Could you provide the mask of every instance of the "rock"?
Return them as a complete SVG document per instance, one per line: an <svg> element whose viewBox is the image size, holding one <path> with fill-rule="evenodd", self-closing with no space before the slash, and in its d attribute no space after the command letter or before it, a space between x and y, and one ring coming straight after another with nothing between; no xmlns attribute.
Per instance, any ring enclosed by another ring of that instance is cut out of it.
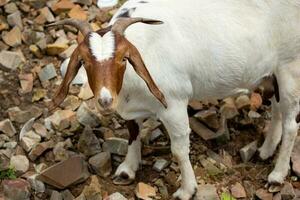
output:
<svg viewBox="0 0 300 200"><path fill-rule="evenodd" d="M93 132L93 130L88 126L86 126L83 132L80 136L78 143L78 148L80 152L81 152L88 157L96 154L101 152L101 147L100 143L98 139Z"/></svg>
<svg viewBox="0 0 300 200"><path fill-rule="evenodd" d="M57 76L55 68L53 64L51 63L47 65L43 68L41 70L38 74L40 81L43 82L47 80L49 80L55 78Z"/></svg>
<svg viewBox="0 0 300 200"><path fill-rule="evenodd" d="M291 156L292 165L292 169L297 176L300 177L300 136L297 136L295 141Z"/></svg>
<svg viewBox="0 0 300 200"><path fill-rule="evenodd" d="M200 101L196 100L190 100L188 105L194 110L202 110L203 109L203 105Z"/></svg>
<svg viewBox="0 0 300 200"><path fill-rule="evenodd" d="M50 200L63 200L62 194L58 193L60 192L55 191L54 190L51 194Z"/></svg>
<svg viewBox="0 0 300 200"><path fill-rule="evenodd" d="M21 129L19 136L19 140L21 140L24 136L26 134L30 131L31 131L33 125L35 120L35 118L32 118L26 122Z"/></svg>
<svg viewBox="0 0 300 200"><path fill-rule="evenodd" d="M157 159L154 164L153 167L153 168L155 171L160 172L169 165L169 161L168 161L164 159Z"/></svg>
<svg viewBox="0 0 300 200"><path fill-rule="evenodd" d="M282 200L281 195L282 194L278 193L277 194L273 196L273 200Z"/></svg>
<svg viewBox="0 0 300 200"><path fill-rule="evenodd" d="M201 185L198 187L198 191L196 197L197 195L197 200L219 200L218 193L217 195L216 187L214 185L208 184L206 185Z"/></svg>
<svg viewBox="0 0 300 200"><path fill-rule="evenodd" d="M240 150L240 155L243 161L244 162L248 162L253 156L257 150L257 141L254 141L249 144L245 146L241 149Z"/></svg>
<svg viewBox="0 0 300 200"><path fill-rule="evenodd" d="M20 52L15 52L3 50L3 51L0 52L0 65L1 65L7 69L10 70L16 70L16 69L21 67L25 62L25 59L22 53Z"/></svg>
<svg viewBox="0 0 300 200"><path fill-rule="evenodd" d="M9 14L11 14L19 10L18 9L18 8L14 2L10 3L9 3L4 6L5 12Z"/></svg>
<svg viewBox="0 0 300 200"><path fill-rule="evenodd" d="M82 158L78 156L73 157L66 160L58 163L48 168L41 173L37 178L41 181L58 188L61 189L67 188L69 186L73 184L76 184L85 181L89 176L88 167L87 169L87 164Z"/></svg>
<svg viewBox="0 0 300 200"><path fill-rule="evenodd" d="M85 21L86 19L87 21L87 15L86 11L83 10L79 5L75 5L70 11L68 14L70 18L81 20Z"/></svg>
<svg viewBox="0 0 300 200"><path fill-rule="evenodd" d="M12 156L10 160L10 164L13 169L19 174L23 174L28 171L29 167L29 161L26 156L22 155L15 155L17 156Z"/></svg>
<svg viewBox="0 0 300 200"><path fill-rule="evenodd" d="M220 125L216 109L214 109L213 107L207 110L204 110L200 111L194 115L194 117L205 123L207 126L216 130L220 127Z"/></svg>
<svg viewBox="0 0 300 200"><path fill-rule="evenodd" d="M16 47L22 44L22 40L21 38L22 36L20 28L17 26L16 26L8 32L3 32L2 34L2 38L4 42L8 45L12 47Z"/></svg>
<svg viewBox="0 0 300 200"><path fill-rule="evenodd" d="M207 159L203 156L199 156L199 159L201 164L210 176L215 176L223 173L221 169L220 169L216 166L214 165L214 161L210 160L212 159L207 158Z"/></svg>
<svg viewBox="0 0 300 200"><path fill-rule="evenodd" d="M294 199L296 195L295 194L292 184L288 182L285 182L283 188L282 187L280 194L281 192L281 196L282 200L290 200Z"/></svg>
<svg viewBox="0 0 300 200"><path fill-rule="evenodd" d="M54 114L49 117L45 119L46 127L49 127L50 123L56 129L61 131L62 130L66 129L66 128L70 127L71 123L75 118L75 112L74 112L70 110L57 110Z"/></svg>
<svg viewBox="0 0 300 200"><path fill-rule="evenodd" d="M78 97L74 96L75 95L71 95L67 96L67 97L60 106L65 109L68 110L70 110L74 111L80 106L81 102Z"/></svg>
<svg viewBox="0 0 300 200"><path fill-rule="evenodd" d="M83 191L84 197L85 195L86 200L102 200L101 187L101 186L98 180L97 176L93 175L92 177L91 175L91 183L87 186L84 187Z"/></svg>
<svg viewBox="0 0 300 200"><path fill-rule="evenodd" d="M42 137L42 138L46 138L47 136L47 130L44 125L43 125L39 123L34 123L32 127L36 133Z"/></svg>
<svg viewBox="0 0 300 200"><path fill-rule="evenodd" d="M4 171L8 169L9 169L10 161L10 159L6 156L2 154L0 154L0 171Z"/></svg>
<svg viewBox="0 0 300 200"><path fill-rule="evenodd" d="M82 86L78 95L78 97L82 99L82 100L86 100L90 99L94 97L94 95L88 83L85 83L83 86L83 88Z"/></svg>
<svg viewBox="0 0 300 200"><path fill-rule="evenodd" d="M252 110L250 110L248 114L248 117L252 119L256 119L261 117L262 116L258 113Z"/></svg>
<svg viewBox="0 0 300 200"><path fill-rule="evenodd" d="M111 161L111 157L109 152L101 152L103 153L99 153L89 159L89 163L94 171L100 176L102 177L106 177L110 175L112 170Z"/></svg>
<svg viewBox="0 0 300 200"><path fill-rule="evenodd" d="M46 49L47 54L50 56L55 56L60 54L66 50L67 48L68 50L68 45L66 44L58 43L54 43L52 44L47 44Z"/></svg>
<svg viewBox="0 0 300 200"><path fill-rule="evenodd" d="M82 102L82 103L78 110L77 111L76 115L78 120L82 125L86 126L95 127L100 125L100 120L98 116L91 110L85 102Z"/></svg>
<svg viewBox="0 0 300 200"><path fill-rule="evenodd" d="M116 192L112 194L107 198L110 200L127 200L127 198L126 198L121 194L118 192Z"/></svg>
<svg viewBox="0 0 300 200"><path fill-rule="evenodd" d="M78 3L78 4L91 6L93 2L92 0L73 0L74 3Z"/></svg>
<svg viewBox="0 0 300 200"><path fill-rule="evenodd" d="M45 191L45 184L42 182L36 179L37 175L36 173L35 175L33 175L27 178L27 181L30 183L31 187L32 190L36 192L34 193L44 193Z"/></svg>
<svg viewBox="0 0 300 200"><path fill-rule="evenodd" d="M22 94L26 94L31 92L33 88L33 75L30 73L26 74L22 74L18 75L19 78L22 91L21 92Z"/></svg>
<svg viewBox="0 0 300 200"><path fill-rule="evenodd" d="M45 7L40 10L41 15L43 15L45 17L46 21L50 23L55 21L55 19L52 13L48 7Z"/></svg>
<svg viewBox="0 0 300 200"><path fill-rule="evenodd" d="M55 157L55 161L61 161L66 160L71 157L72 152L71 152L66 149L73 147L73 145L70 138L65 141L63 142L58 142L55 146L53 150L53 153Z"/></svg>
<svg viewBox="0 0 300 200"><path fill-rule="evenodd" d="M23 29L23 25L20 11L17 11L7 16L7 21L10 26L15 27L13 26L18 26L22 31Z"/></svg>
<svg viewBox="0 0 300 200"><path fill-rule="evenodd" d="M164 135L162 131L158 128L157 128L151 132L150 139L151 142L155 141L156 139L163 135Z"/></svg>
<svg viewBox="0 0 300 200"><path fill-rule="evenodd" d="M75 7L75 4L73 3L69 0L60 0L59 2L55 3L52 7L53 12L57 14L63 12L70 10Z"/></svg>
<svg viewBox="0 0 300 200"><path fill-rule="evenodd" d="M124 139L112 137L110 138L109 138L104 142L102 148L103 146L103 151L110 152L110 153L119 155L124 156L127 154L128 145L128 141Z"/></svg>
<svg viewBox="0 0 300 200"><path fill-rule="evenodd" d="M74 79L73 78L72 84L77 84L79 85L86 84L82 87L81 88L78 97L84 100L87 100L93 97L93 93L90 88L88 84L87 76L85 68L82 66L81 66L77 74ZM66 58L61 65L60 70L63 77L65 76L67 69L68 63L69 65L70 58ZM64 52L65 54L67 51L71 51L73 50L69 48L74 48L74 44L67 49L67 50L60 54L60 55L64 56ZM71 52L68 52L69 53Z"/></svg>
<svg viewBox="0 0 300 200"><path fill-rule="evenodd" d="M239 198L245 198L247 197L246 192L244 188L241 183L238 182L232 186L230 190L232 195L234 196L232 197Z"/></svg>
<svg viewBox="0 0 300 200"><path fill-rule="evenodd" d="M272 193L268 193L268 191L263 189L258 189L260 190L257 190L255 194L257 198L259 198L261 200L272 200L273 196Z"/></svg>
<svg viewBox="0 0 300 200"><path fill-rule="evenodd" d="M36 88L35 87L32 98L32 102L36 102L41 100L45 98L47 96L47 92L48 92L46 89Z"/></svg>
<svg viewBox="0 0 300 200"><path fill-rule="evenodd" d="M54 144L55 143L51 140L49 141L37 144L38 145L34 146L28 155L29 158L33 161L34 161L47 150L51 148L53 148Z"/></svg>
<svg viewBox="0 0 300 200"><path fill-rule="evenodd" d="M261 106L263 101L261 95L258 93L252 93L250 99L250 106L251 110L256 110Z"/></svg>
<svg viewBox="0 0 300 200"><path fill-rule="evenodd" d="M43 56L43 55L38 46L36 45L30 45L29 48L30 52L31 52L38 58L42 58Z"/></svg>
<svg viewBox="0 0 300 200"><path fill-rule="evenodd" d="M63 199L66 200L74 200L75 198L69 190L65 190L61 192L62 196Z"/></svg>
<svg viewBox="0 0 300 200"><path fill-rule="evenodd" d="M17 144L17 142L11 141L13 142L8 142L3 145L3 148L12 149L16 148Z"/></svg>
<svg viewBox="0 0 300 200"><path fill-rule="evenodd" d="M239 113L235 105L234 100L233 98L227 98L223 100L224 104L220 107L220 111L221 115L227 119L231 119L238 115Z"/></svg>
<svg viewBox="0 0 300 200"><path fill-rule="evenodd" d="M235 102L236 106L239 110L242 109L249 108L251 104L249 97L246 95L242 95L238 97L237 98Z"/></svg>
<svg viewBox="0 0 300 200"><path fill-rule="evenodd" d="M16 179L14 180L4 180L3 179L2 184L4 195L4 199L11 200L30 200L30 184L26 181L22 179Z"/></svg>
<svg viewBox="0 0 300 200"><path fill-rule="evenodd" d="M78 46L77 44L74 44L72 45L67 49L60 54L59 53L59 57L64 58L62 59L66 59L70 57L74 51ZM73 82L74 84L74 79Z"/></svg>
<svg viewBox="0 0 300 200"><path fill-rule="evenodd" d="M9 119L6 119L0 122L0 132L2 132L8 136L11 137L15 135L16 133L16 131L12 123Z"/></svg>
<svg viewBox="0 0 300 200"><path fill-rule="evenodd" d="M26 133L25 134L21 139L21 145L26 152L28 152L34 147L41 141L41 136L40 136L33 131L30 131Z"/></svg>
<svg viewBox="0 0 300 200"><path fill-rule="evenodd" d="M155 197L156 195L156 193L155 188L154 188L151 186L147 184L141 182L139 183L138 183L135 189L135 195L140 199L146 200L150 200L152 198L150 197Z"/></svg>
<svg viewBox="0 0 300 200"><path fill-rule="evenodd" d="M210 140L215 139L222 136L223 134L222 132L218 133L216 133L212 131L209 129L199 121L198 120L194 118L190 118L190 126L192 130L202 138L207 141L208 140Z"/></svg>
<svg viewBox="0 0 300 200"><path fill-rule="evenodd" d="M78 196L75 200L86 200L86 199L83 193L82 194Z"/></svg>
<svg viewBox="0 0 300 200"><path fill-rule="evenodd" d="M3 16L0 16L0 31L7 30L9 29L9 26L6 20ZM1 47L0 49L2 49Z"/></svg>
<svg viewBox="0 0 300 200"><path fill-rule="evenodd" d="M157 179L159 180L155 181L155 184L158 188L159 192L161 195L162 199L169 199L169 196L168 189L164 183L162 179Z"/></svg>
<svg viewBox="0 0 300 200"><path fill-rule="evenodd" d="M20 123L24 123L30 120L30 119L39 117L42 114L43 110L35 106L30 106L28 109L24 110L22 110L18 107L13 107L8 109L8 114L11 121L14 121Z"/></svg>

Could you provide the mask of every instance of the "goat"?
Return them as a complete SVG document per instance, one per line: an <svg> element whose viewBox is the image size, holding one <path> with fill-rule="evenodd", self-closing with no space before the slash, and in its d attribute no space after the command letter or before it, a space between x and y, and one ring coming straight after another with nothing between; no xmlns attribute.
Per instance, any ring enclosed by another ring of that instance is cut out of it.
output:
<svg viewBox="0 0 300 200"><path fill-rule="evenodd" d="M299 82L300 68L300 0L184 0L154 0L138 1L128 0L114 16L109 27L95 32L91 28L90 23L67 19L52 25L60 25L66 24L76 26L85 37L72 54L66 75L53 99L53 107L58 106L67 95L70 83L77 73L82 60L86 69L89 83L94 94L95 103L99 111L104 115L116 110L128 123L128 127L132 137L125 160L116 171L116 179L122 179L133 180L141 160L141 144L138 132L144 118L155 117L161 120L168 132L171 142L171 151L178 161L182 176L181 186L172 196L184 200L192 198L197 189L197 184L191 163L189 159L189 138L190 130L187 109L189 99L197 99L202 100L214 98L218 99L250 92L259 84L264 77L276 75L280 99L278 103L272 96L272 116L271 127L263 145L259 150L260 158L266 159L272 156L282 138L279 156L274 169L268 176L268 183L282 183L288 173L290 157L299 124L295 121L299 112L300 86Z"/></svg>

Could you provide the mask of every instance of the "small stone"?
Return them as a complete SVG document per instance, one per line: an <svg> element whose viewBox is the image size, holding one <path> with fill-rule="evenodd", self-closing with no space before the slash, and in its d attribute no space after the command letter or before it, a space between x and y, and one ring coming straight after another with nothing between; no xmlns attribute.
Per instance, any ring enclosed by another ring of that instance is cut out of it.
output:
<svg viewBox="0 0 300 200"><path fill-rule="evenodd" d="M72 152L68 151L67 149L71 148L72 146L73 148L73 145L70 139L70 138L65 141L63 142L58 142L55 146L53 150L53 153L55 157L55 161L63 161L69 159L71 156Z"/></svg>
<svg viewBox="0 0 300 200"><path fill-rule="evenodd" d="M31 92L33 88L33 75L30 73L26 74L22 74L18 75L19 78L22 91L21 90L22 94L26 94Z"/></svg>
<svg viewBox="0 0 300 200"><path fill-rule="evenodd" d="M32 102L36 102L41 100L45 98L47 96L47 92L49 92L45 89L38 88L34 89L34 90L32 98Z"/></svg>
<svg viewBox="0 0 300 200"><path fill-rule="evenodd" d="M86 83L82 88L81 86L80 93L79 91L78 97L82 99L82 100L86 100L90 99L94 97L94 95L88 83Z"/></svg>
<svg viewBox="0 0 300 200"><path fill-rule="evenodd" d="M198 120L194 118L190 118L190 126L192 130L202 138L207 141L208 140L210 140L215 139L224 135L222 132L216 133L212 131L209 129L199 121Z"/></svg>
<svg viewBox="0 0 300 200"><path fill-rule="evenodd" d="M220 111L221 115L227 119L231 119L238 115L239 113L234 102L234 99L232 98L227 98L223 100L224 104L220 107Z"/></svg>
<svg viewBox="0 0 300 200"><path fill-rule="evenodd" d="M158 188L159 192L161 195L163 199L169 199L169 196L168 189L162 179L159 179L155 181L155 184Z"/></svg>
<svg viewBox="0 0 300 200"><path fill-rule="evenodd" d="M197 195L197 200L219 200L218 193L217 195L216 187L214 185L208 184L206 185L201 185L198 187L198 191L196 197Z"/></svg>
<svg viewBox="0 0 300 200"><path fill-rule="evenodd" d="M38 145L34 146L28 155L29 158L33 161L34 161L47 150L51 148L53 148L54 144L54 142L50 140L50 141L45 142L37 144Z"/></svg>
<svg viewBox="0 0 300 200"><path fill-rule="evenodd" d="M67 48L68 50L68 45L66 44L56 43L52 43L54 44L47 44L46 49L47 54L50 56L55 56L60 54L66 50Z"/></svg>
<svg viewBox="0 0 300 200"><path fill-rule="evenodd" d="M3 50L3 51L0 52L0 65L1 65L6 68L10 70L16 70L16 69L21 67L25 62L25 59L22 53L20 52L15 52Z"/></svg>
<svg viewBox="0 0 300 200"><path fill-rule="evenodd" d="M60 192L55 191L54 190L51 194L50 200L63 200L62 194L58 193Z"/></svg>
<svg viewBox="0 0 300 200"><path fill-rule="evenodd" d="M252 119L256 119L261 117L262 116L258 113L252 110L250 110L248 114L248 117Z"/></svg>
<svg viewBox="0 0 300 200"><path fill-rule="evenodd" d="M12 157L11 156L10 163L10 164L18 174L23 174L28 171L29 167L29 161L26 156L21 155L17 155Z"/></svg>
<svg viewBox="0 0 300 200"><path fill-rule="evenodd" d="M251 104L249 97L246 95L242 95L238 97L235 102L236 106L239 110L242 109L248 108L252 105Z"/></svg>
<svg viewBox="0 0 300 200"><path fill-rule="evenodd" d="M24 110L22 110L18 107L13 107L8 109L8 114L11 121L15 121L19 123L24 123L30 120L30 119L39 117L42 114L43 110L35 106L30 106L28 109Z"/></svg>
<svg viewBox="0 0 300 200"><path fill-rule="evenodd" d="M83 5L91 6L93 2L92 0L73 0L74 3L77 3Z"/></svg>
<svg viewBox="0 0 300 200"><path fill-rule="evenodd" d="M107 198L110 200L127 200L127 198L126 198L121 194L118 192L116 192L112 194Z"/></svg>
<svg viewBox="0 0 300 200"><path fill-rule="evenodd" d="M95 114L95 112L91 110L85 102L82 102L82 103L78 110L77 111L76 115L78 120L81 124L85 126L89 126L93 128L96 127L100 125L100 121L99 117Z"/></svg>
<svg viewBox="0 0 300 200"><path fill-rule="evenodd" d="M110 153L119 155L124 156L127 154L128 145L128 141L124 139L112 137L110 138L108 138L103 144L103 151L105 151L110 152Z"/></svg>
<svg viewBox="0 0 300 200"><path fill-rule="evenodd" d="M258 93L252 93L250 99L250 104L251 110L256 110L261 106L263 101L262 102L262 98L260 94Z"/></svg>
<svg viewBox="0 0 300 200"><path fill-rule="evenodd" d="M83 132L80 136L78 143L78 148L80 152L89 157L90 156L92 156L100 152L101 152L101 147L100 143L98 139L93 132L93 130L88 126L86 126Z"/></svg>
<svg viewBox="0 0 300 200"><path fill-rule="evenodd" d="M0 31L7 30L9 29L9 26L5 18L1 16L0 17Z"/></svg>
<svg viewBox="0 0 300 200"><path fill-rule="evenodd" d="M9 14L11 14L19 10L18 9L18 8L14 2L10 3L9 3L4 6L5 12Z"/></svg>
<svg viewBox="0 0 300 200"><path fill-rule="evenodd" d="M152 198L150 197L155 197L156 195L156 193L155 188L154 188L151 186L147 184L141 182L139 183L138 183L135 189L135 194L139 199L148 200Z"/></svg>
<svg viewBox="0 0 300 200"><path fill-rule="evenodd" d="M45 7L40 10L41 15L43 15L48 23L49 21L50 23L55 21L55 19L52 13L48 7Z"/></svg>
<svg viewBox="0 0 300 200"><path fill-rule="evenodd" d="M15 135L16 133L15 127L14 127L12 123L9 119L6 119L0 122L0 132L2 132L8 136L11 137Z"/></svg>
<svg viewBox="0 0 300 200"><path fill-rule="evenodd" d="M285 182L283 188L282 187L280 194L281 192L281 196L282 200L290 200L294 199L296 195L295 194L292 184L288 182Z"/></svg>
<svg viewBox="0 0 300 200"><path fill-rule="evenodd" d="M67 49L58 55L62 58L65 59L66 59L70 57L74 51L78 46L77 44L74 44L72 45Z"/></svg>
<svg viewBox="0 0 300 200"><path fill-rule="evenodd" d="M98 180L97 176L93 175L92 177L91 175L91 183L87 186L84 187L83 192L83 193L87 200L102 200L101 187L101 186Z"/></svg>
<svg viewBox="0 0 300 200"><path fill-rule="evenodd" d="M4 180L3 179L2 184L4 195L4 199L11 200L30 200L30 184L26 181L22 179L15 179L13 180Z"/></svg>
<svg viewBox="0 0 300 200"><path fill-rule="evenodd" d="M78 156L73 157L66 160L58 163L48 168L41 173L37 178L41 181L58 188L61 189L67 188L69 186L73 184L76 184L85 181L89 176L88 167L87 169L87 164L82 158Z"/></svg>
<svg viewBox="0 0 300 200"><path fill-rule="evenodd" d="M32 127L33 127L34 131L43 138L46 138L47 136L47 130L44 125L43 125L39 123L34 123Z"/></svg>
<svg viewBox="0 0 300 200"><path fill-rule="evenodd" d="M111 162L111 157L109 152L101 152L103 153L99 153L89 159L89 163L94 171L100 176L103 177L108 177L111 173L112 169Z"/></svg>
<svg viewBox="0 0 300 200"><path fill-rule="evenodd" d="M2 34L2 38L4 42L8 45L12 47L16 47L22 44L22 40L21 38L22 36L20 28L17 26L16 26L8 32L5 33L4 31Z"/></svg>
<svg viewBox="0 0 300 200"><path fill-rule="evenodd" d="M282 200L281 195L282 194L278 193L277 194L273 196L273 200Z"/></svg>
<svg viewBox="0 0 300 200"><path fill-rule="evenodd" d="M220 127L219 119L218 118L217 111L215 109L211 108L207 110L204 110L200 111L193 116L203 122L209 127L216 130Z"/></svg>
<svg viewBox="0 0 300 200"><path fill-rule="evenodd" d="M38 58L42 58L43 56L43 55L38 46L36 45L30 45L29 48L30 52L31 52Z"/></svg>
<svg viewBox="0 0 300 200"><path fill-rule="evenodd" d="M16 148L17 144L17 142L13 141L11 142L4 143L3 148L12 149Z"/></svg>
<svg viewBox="0 0 300 200"><path fill-rule="evenodd" d="M79 5L75 5L70 11L68 14L70 18L81 20L85 21L86 19L87 21L87 15L86 11L83 10Z"/></svg>
<svg viewBox="0 0 300 200"><path fill-rule="evenodd" d="M74 112L70 110L59 110L54 113L54 114L49 117L45 119L45 123L48 124L46 127L50 124L48 123L52 124L55 129L60 130L60 131L65 129L69 127L70 127L72 120L76 119L75 118L75 112Z"/></svg>
<svg viewBox="0 0 300 200"><path fill-rule="evenodd" d="M164 135L162 131L158 128L156 128L156 129L152 131L150 137L150 141L154 142L152 141L154 141L161 136Z"/></svg>
<svg viewBox="0 0 300 200"><path fill-rule="evenodd" d="M245 198L247 197L246 192L244 188L241 183L238 182L232 186L230 190L231 190L231 195L232 193L233 197L238 198Z"/></svg>
<svg viewBox="0 0 300 200"><path fill-rule="evenodd" d="M268 193L268 191L263 189L258 189L260 190L257 190L255 194L257 198L258 197L260 200L272 200L273 196L272 193Z"/></svg>
<svg viewBox="0 0 300 200"><path fill-rule="evenodd" d="M189 106L194 110L202 110L203 109L203 105L200 101L196 100L190 100L189 102Z"/></svg>
<svg viewBox="0 0 300 200"><path fill-rule="evenodd" d="M281 188L281 186L279 185L271 185L268 190L268 192L273 193L275 193L280 192Z"/></svg>
<svg viewBox="0 0 300 200"><path fill-rule="evenodd" d="M35 193L44 193L45 191L45 184L42 182L36 179L37 175L36 173L35 175L33 175L27 178L27 180L30 184L31 185L31 189L35 191Z"/></svg>
<svg viewBox="0 0 300 200"><path fill-rule="evenodd" d="M60 106L65 109L67 110L71 110L74 111L80 106L81 102L78 97L77 97L73 95L69 95Z"/></svg>
<svg viewBox="0 0 300 200"><path fill-rule="evenodd" d="M55 78L57 76L55 68L53 64L51 63L47 65L43 68L41 70L38 74L40 81L43 82L47 80L49 80Z"/></svg>
<svg viewBox="0 0 300 200"><path fill-rule="evenodd" d="M69 190L65 190L61 192L62 196L63 199L66 200L74 200L75 198Z"/></svg>
<svg viewBox="0 0 300 200"><path fill-rule="evenodd" d="M4 154L0 154L0 171L4 171L8 169L9 169L10 165L9 167L10 163L10 159L6 156Z"/></svg>
<svg viewBox="0 0 300 200"><path fill-rule="evenodd" d="M78 196L75 200L86 200L86 199L83 193L82 194Z"/></svg>
<svg viewBox="0 0 300 200"><path fill-rule="evenodd" d="M33 131L30 131L26 133L25 134L21 139L21 143L20 143L23 148L26 152L28 152L34 147L41 141L41 136L40 136Z"/></svg>
<svg viewBox="0 0 300 200"><path fill-rule="evenodd" d="M75 4L73 3L69 0L60 0L59 2L55 3L52 7L53 12L57 14L63 12L70 10L75 7Z"/></svg>
<svg viewBox="0 0 300 200"><path fill-rule="evenodd" d="M241 149L240 150L240 155L243 161L244 162L248 162L253 156L257 150L257 141L254 141L252 142Z"/></svg>
<svg viewBox="0 0 300 200"><path fill-rule="evenodd" d="M13 26L17 26L21 29L19 30L23 30L23 24L20 11L17 11L7 16L7 21L10 26L15 27Z"/></svg>
<svg viewBox="0 0 300 200"><path fill-rule="evenodd" d="M297 176L300 177L300 136L297 136L295 141L291 156L292 165L292 169Z"/></svg>
<svg viewBox="0 0 300 200"><path fill-rule="evenodd" d="M168 161L164 159L157 159L153 166L153 168L155 171L160 172L169 165L169 161Z"/></svg>

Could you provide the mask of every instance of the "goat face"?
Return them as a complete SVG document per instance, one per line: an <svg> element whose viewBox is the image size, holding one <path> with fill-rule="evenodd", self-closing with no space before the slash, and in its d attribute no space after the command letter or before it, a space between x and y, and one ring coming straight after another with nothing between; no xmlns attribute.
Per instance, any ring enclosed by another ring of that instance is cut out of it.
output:
<svg viewBox="0 0 300 200"><path fill-rule="evenodd" d="M137 22L141 22L149 24L156 24L161 22L154 20L149 20L141 18L128 18L124 19L120 19L111 27L95 32L92 31L90 27L86 28L78 27L85 36L84 41L78 45L71 57L65 77L56 94L53 100L52 109L59 105L67 95L70 84L76 75L81 65L81 61L83 60L87 73L89 84L94 94L97 109L103 114L109 114L116 108L118 100L118 95L122 87L122 84L127 61L130 63L138 75L144 80L152 94L167 108L167 105L164 96L154 82L147 69L137 48L126 39L123 34L125 30L129 25ZM83 22L78 22L76 23L82 25ZM64 24L72 24L65 21Z"/></svg>

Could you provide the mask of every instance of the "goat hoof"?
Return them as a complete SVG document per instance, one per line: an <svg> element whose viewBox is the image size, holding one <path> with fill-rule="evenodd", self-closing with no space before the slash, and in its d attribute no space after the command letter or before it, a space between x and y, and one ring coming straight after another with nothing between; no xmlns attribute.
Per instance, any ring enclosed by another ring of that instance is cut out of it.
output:
<svg viewBox="0 0 300 200"><path fill-rule="evenodd" d="M269 173L268 179L268 183L275 185L279 185L283 183L284 181L285 176L283 176L283 174L279 172L273 171L273 173L272 171L270 175Z"/></svg>
<svg viewBox="0 0 300 200"><path fill-rule="evenodd" d="M197 188L194 188L194 190L190 195L189 192L184 191L182 188L178 189L173 195L173 199L178 200L196 200Z"/></svg>
<svg viewBox="0 0 300 200"><path fill-rule="evenodd" d="M274 152L274 151L271 152L270 150L266 150L262 148L260 148L258 149L259 157L260 159L264 161L273 156Z"/></svg>
<svg viewBox="0 0 300 200"><path fill-rule="evenodd" d="M129 175L124 172L123 172L118 176L114 176L113 179L113 184L118 185L128 185L132 184L134 180L129 178Z"/></svg>

